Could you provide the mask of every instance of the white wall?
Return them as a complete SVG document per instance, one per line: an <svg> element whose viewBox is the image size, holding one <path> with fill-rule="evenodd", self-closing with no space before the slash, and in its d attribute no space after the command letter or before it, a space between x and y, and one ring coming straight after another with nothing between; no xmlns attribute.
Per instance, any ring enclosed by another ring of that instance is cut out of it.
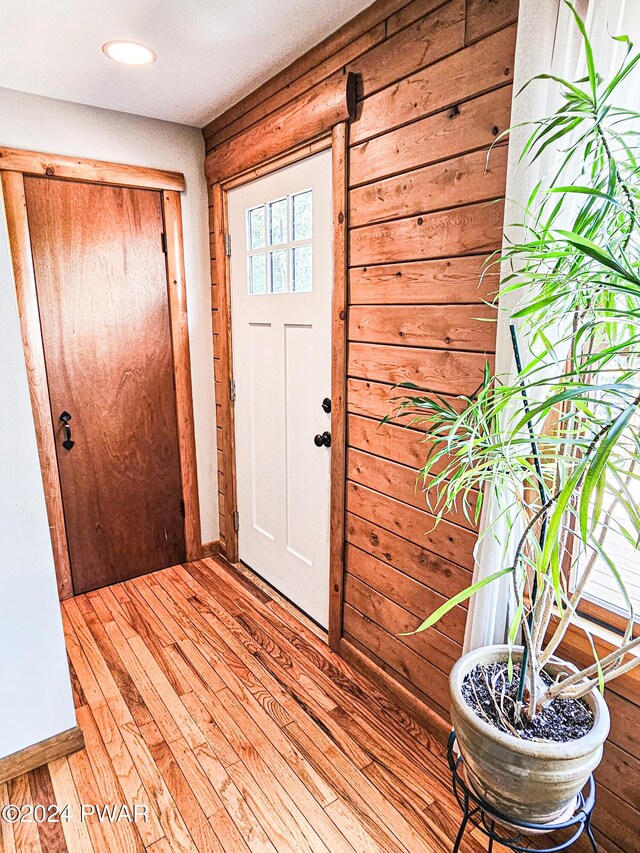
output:
<svg viewBox="0 0 640 853"><path fill-rule="evenodd" d="M53 559L18 320L14 287L4 225L4 210L0 214L0 758L76 725L65 652ZM0 88L0 145L182 171L188 188L183 196L183 221L198 468L203 541L218 539L217 474L206 185L203 176L204 145L199 129L33 96Z"/></svg>
<svg viewBox="0 0 640 853"><path fill-rule="evenodd" d="M0 209L0 373L0 561L0 662L0 758L76 725L58 602L56 581L32 413L29 396L4 225L4 211Z"/></svg>

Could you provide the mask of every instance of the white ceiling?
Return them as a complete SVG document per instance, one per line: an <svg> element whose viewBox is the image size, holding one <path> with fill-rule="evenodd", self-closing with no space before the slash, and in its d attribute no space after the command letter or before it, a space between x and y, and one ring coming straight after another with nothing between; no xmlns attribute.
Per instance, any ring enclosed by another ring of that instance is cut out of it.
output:
<svg viewBox="0 0 640 853"><path fill-rule="evenodd" d="M0 0L0 87L197 126L201 127L372 3L372 0L52 0ZM159 59L153 66L139 68L120 66L103 55L101 48L104 42L116 39L128 39L145 43L156 51Z"/></svg>

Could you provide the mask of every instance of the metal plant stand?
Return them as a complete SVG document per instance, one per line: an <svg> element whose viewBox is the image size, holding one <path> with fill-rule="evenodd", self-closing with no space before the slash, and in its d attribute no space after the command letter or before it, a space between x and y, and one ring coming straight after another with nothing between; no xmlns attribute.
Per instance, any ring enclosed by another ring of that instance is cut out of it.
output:
<svg viewBox="0 0 640 853"><path fill-rule="evenodd" d="M448 762L452 777L453 791L463 813L462 820L453 849L453 853L458 853L468 822L477 827L489 838L488 853L492 853L494 842L498 842L516 853L526 853L532 849L527 842L527 835L538 836L547 832L561 833L565 839L547 847L535 847L536 853L554 853L568 849L586 831L594 853L599 853L591 825L591 819L596 797L596 784L592 774L589 778L588 783L578 797L575 810L571 818L561 823L546 826L516 821L505 817L479 798L466 783L460 771L463 760L461 755L455 756L454 749L456 738L455 731L452 731L448 742Z"/></svg>

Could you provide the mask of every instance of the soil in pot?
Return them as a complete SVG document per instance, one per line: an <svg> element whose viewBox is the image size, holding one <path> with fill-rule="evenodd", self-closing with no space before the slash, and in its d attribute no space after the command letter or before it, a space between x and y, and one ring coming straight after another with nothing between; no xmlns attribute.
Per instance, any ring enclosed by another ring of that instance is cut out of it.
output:
<svg viewBox="0 0 640 853"><path fill-rule="evenodd" d="M514 663L512 681L509 681L507 662L498 662L485 665L477 665L465 678L462 685L463 698L479 717L499 730L523 739L566 742L580 738L590 731L594 723L593 713L583 700L556 698L538 714L533 721L517 721L515 711L521 664ZM552 683L550 676L543 672L541 676L546 685Z"/></svg>

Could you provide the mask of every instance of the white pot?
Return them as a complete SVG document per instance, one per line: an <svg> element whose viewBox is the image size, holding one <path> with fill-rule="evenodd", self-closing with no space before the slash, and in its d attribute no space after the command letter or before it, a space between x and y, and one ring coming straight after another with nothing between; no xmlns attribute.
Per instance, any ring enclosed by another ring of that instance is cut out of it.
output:
<svg viewBox="0 0 640 853"><path fill-rule="evenodd" d="M450 673L451 717L464 763L466 778L477 795L504 816L522 822L545 824L556 822L571 812L577 796L602 758L603 745L609 733L610 721L608 709L600 691L594 690L583 698L595 716L593 728L583 737L563 743L547 741L528 741L500 731L479 717L466 702L462 694L464 677L478 665L507 661L509 652L508 645L485 647L468 653L458 660ZM554 660L545 668L552 677L560 671L574 670L571 666ZM512 650L514 663L522 660L522 648Z"/></svg>

